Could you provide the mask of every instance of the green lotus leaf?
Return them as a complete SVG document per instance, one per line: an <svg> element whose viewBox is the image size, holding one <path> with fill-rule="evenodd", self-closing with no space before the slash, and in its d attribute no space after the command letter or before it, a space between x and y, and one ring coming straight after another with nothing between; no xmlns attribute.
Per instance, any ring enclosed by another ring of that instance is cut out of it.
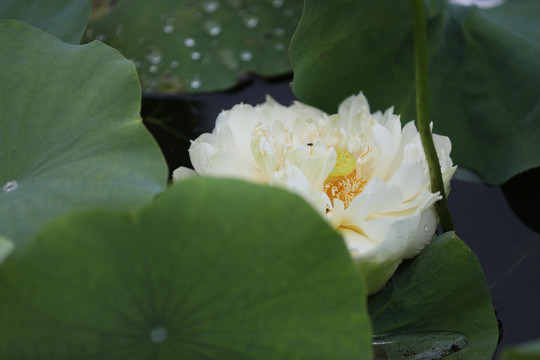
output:
<svg viewBox="0 0 540 360"><path fill-rule="evenodd" d="M369 298L369 311L372 316L375 339L380 341L375 353L377 359L384 359L384 354L401 353L401 357L386 357L393 359L440 359L443 355L445 359L490 360L496 346L498 337L498 327L487 286L479 263L473 252L451 231L438 237L408 266L401 267L381 292ZM428 345L420 347L423 343Z"/></svg>
<svg viewBox="0 0 540 360"><path fill-rule="evenodd" d="M453 144L452 156L455 162L474 171L490 184L501 184L516 174L540 165L540 68L537 63L540 56L540 2L535 0L515 0L498 7L487 9L451 5L441 0L426 1L428 19L429 75L429 111L435 132L449 136ZM292 40L290 52L295 76L292 89L301 100L334 113L341 100L362 90L375 110L384 110L392 105L405 123L416 118L413 55L412 11L410 2L391 0L374 1L362 0L341 0L337 3L320 0L306 0L304 15Z"/></svg>
<svg viewBox="0 0 540 360"><path fill-rule="evenodd" d="M143 209L133 212L94 211L81 214L72 214L54 221L41 230L22 257L8 259L0 268L0 357L7 359L247 359L371 359L371 334L364 286L353 265L342 239L299 197L279 189L259 186L235 180L196 178L174 185Z"/></svg>
<svg viewBox="0 0 540 360"><path fill-rule="evenodd" d="M0 236L0 265L4 262L6 258L10 255L14 248L13 244L10 240Z"/></svg>
<svg viewBox="0 0 540 360"><path fill-rule="evenodd" d="M99 15L90 22L84 40L99 39L118 49L136 63L144 93L148 94L163 93L189 93L206 92L227 89L237 84L239 77L248 72L268 76L282 75L291 71L288 53L289 41L301 15L303 0L224 0L220 1L160 0L153 1L137 0L119 2L104 15L103 5L98 8Z"/></svg>
<svg viewBox="0 0 540 360"><path fill-rule="evenodd" d="M15 243L17 252L40 226L53 217L72 211L98 206L116 209L141 205L165 188L167 176L166 164L155 141L144 127L139 116L140 90L133 64L121 56L117 51L97 42L82 46L67 44L29 25L13 20L0 21L0 46L3 54L0 58L0 207L0 233Z"/></svg>
<svg viewBox="0 0 540 360"><path fill-rule="evenodd" d="M73 44L79 44L90 15L91 3L87 0L2 0L0 3L0 20L11 19L22 21L30 24L61 39L66 42Z"/></svg>
<svg viewBox="0 0 540 360"><path fill-rule="evenodd" d="M525 343L507 347L502 351L500 359L503 360L536 360L540 359L540 339L535 339L537 340L532 340Z"/></svg>

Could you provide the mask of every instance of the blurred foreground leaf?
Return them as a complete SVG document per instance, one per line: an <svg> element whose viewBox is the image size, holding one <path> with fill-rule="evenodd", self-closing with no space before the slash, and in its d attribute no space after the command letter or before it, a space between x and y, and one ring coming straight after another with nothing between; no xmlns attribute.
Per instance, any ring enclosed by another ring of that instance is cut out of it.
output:
<svg viewBox="0 0 540 360"><path fill-rule="evenodd" d="M98 42L82 46L67 44L29 25L12 20L0 21L0 46L3 54L0 58L0 210L0 233L13 241L18 251L41 225L53 217L73 211L96 206L112 208L119 208L139 206L166 188L167 168L158 146L144 127L139 116L140 91L134 66L116 51Z"/></svg>
<svg viewBox="0 0 540 360"><path fill-rule="evenodd" d="M46 226L32 242L23 256L9 259L0 269L0 358L9 359L281 359L371 359L371 333L364 288L341 238L301 199L285 191L231 180L196 178L177 184L158 197L156 201L137 212L97 211L63 217Z"/></svg>

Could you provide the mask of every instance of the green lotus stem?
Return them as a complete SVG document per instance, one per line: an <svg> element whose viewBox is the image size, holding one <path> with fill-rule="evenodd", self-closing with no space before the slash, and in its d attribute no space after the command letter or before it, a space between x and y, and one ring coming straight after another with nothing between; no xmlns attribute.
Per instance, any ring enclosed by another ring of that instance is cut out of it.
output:
<svg viewBox="0 0 540 360"><path fill-rule="evenodd" d="M411 0L413 11L415 55L416 104L417 120L417 124L429 169L432 192L440 192L442 199L437 202L435 206L440 219L441 225L444 232L454 230L454 226L448 206L445 190L438 158L431 131L428 113L428 58L425 9L423 0Z"/></svg>

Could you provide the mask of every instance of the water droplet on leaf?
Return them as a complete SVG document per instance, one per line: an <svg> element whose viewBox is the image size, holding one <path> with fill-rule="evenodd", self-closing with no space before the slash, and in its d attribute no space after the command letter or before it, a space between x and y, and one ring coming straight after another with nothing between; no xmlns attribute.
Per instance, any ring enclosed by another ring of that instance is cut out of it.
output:
<svg viewBox="0 0 540 360"><path fill-rule="evenodd" d="M201 87L202 86L202 82L199 78L195 78L191 80L190 84L189 84L192 89L197 89Z"/></svg>
<svg viewBox="0 0 540 360"><path fill-rule="evenodd" d="M282 36L285 35L285 30L282 28L277 28L274 30L274 34L278 36Z"/></svg>
<svg viewBox="0 0 540 360"><path fill-rule="evenodd" d="M18 188L18 184L17 181L13 180L11 180L4 184L3 188L2 186L2 191L7 193L15 190Z"/></svg>
<svg viewBox="0 0 540 360"><path fill-rule="evenodd" d="M208 1L203 3L204 11L207 13L212 13L216 11L219 7L220 5L218 1Z"/></svg>
<svg viewBox="0 0 540 360"><path fill-rule="evenodd" d="M275 8L279 8L283 6L284 2L284 0L273 0L272 2L272 6Z"/></svg>
<svg viewBox="0 0 540 360"><path fill-rule="evenodd" d="M200 52L196 51L192 53L191 54L191 59L194 60L198 60L202 57L201 56Z"/></svg>
<svg viewBox="0 0 540 360"><path fill-rule="evenodd" d="M233 54L229 49L222 48L217 51L217 56L220 61L229 69L233 71L234 71L238 70L239 66L238 62L234 55Z"/></svg>
<svg viewBox="0 0 540 360"><path fill-rule="evenodd" d="M119 25L115 27L115 33L116 37L120 38L121 37L122 37L124 32L123 25Z"/></svg>
<svg viewBox="0 0 540 360"><path fill-rule="evenodd" d="M160 49L156 47L149 47L146 49L146 53L145 57L147 61L153 65L157 65L161 63L163 56L163 55Z"/></svg>
<svg viewBox="0 0 540 360"><path fill-rule="evenodd" d="M160 344L166 341L168 337L168 333L166 329L163 327L156 327L150 331L150 338L152 342L156 344Z"/></svg>
<svg viewBox="0 0 540 360"><path fill-rule="evenodd" d="M184 45L188 47L194 47L196 45L196 41L193 38L189 37L184 40Z"/></svg>
<svg viewBox="0 0 540 360"><path fill-rule="evenodd" d="M174 27L171 25L166 25L163 29L163 31L167 34L169 34L173 32L174 31Z"/></svg>
<svg viewBox="0 0 540 360"><path fill-rule="evenodd" d="M247 62L251 60L252 60L253 56L251 52L247 50L242 50L239 55L241 60Z"/></svg>
<svg viewBox="0 0 540 360"><path fill-rule="evenodd" d="M290 17L294 16L294 10L290 8L285 8L287 9L283 9L282 13L287 17Z"/></svg>
<svg viewBox="0 0 540 360"><path fill-rule="evenodd" d="M280 51L280 52L285 50L286 46L282 43L280 42L276 42L278 43L275 43L274 47L276 51Z"/></svg>
<svg viewBox="0 0 540 360"><path fill-rule="evenodd" d="M244 21L247 27L251 29L255 28L258 25L259 21L257 17L255 16L251 16L244 18Z"/></svg>
<svg viewBox="0 0 540 360"><path fill-rule="evenodd" d="M214 37L220 34L222 30L222 27L217 22L210 20L203 22L204 29L208 32L207 33L210 35Z"/></svg>

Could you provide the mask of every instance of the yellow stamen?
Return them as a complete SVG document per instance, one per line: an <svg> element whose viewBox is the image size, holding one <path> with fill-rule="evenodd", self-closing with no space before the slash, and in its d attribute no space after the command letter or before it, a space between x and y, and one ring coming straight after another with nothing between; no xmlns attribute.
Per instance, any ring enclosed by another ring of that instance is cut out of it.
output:
<svg viewBox="0 0 540 360"><path fill-rule="evenodd" d="M336 160L336 164L333 171L326 180L324 186L324 190L332 201L338 199L344 202L345 208L347 208L355 197L362 192L367 183L366 177L357 177L356 168L356 161L353 154L338 148L336 150L338 155ZM364 154L361 157L365 156L370 149Z"/></svg>

